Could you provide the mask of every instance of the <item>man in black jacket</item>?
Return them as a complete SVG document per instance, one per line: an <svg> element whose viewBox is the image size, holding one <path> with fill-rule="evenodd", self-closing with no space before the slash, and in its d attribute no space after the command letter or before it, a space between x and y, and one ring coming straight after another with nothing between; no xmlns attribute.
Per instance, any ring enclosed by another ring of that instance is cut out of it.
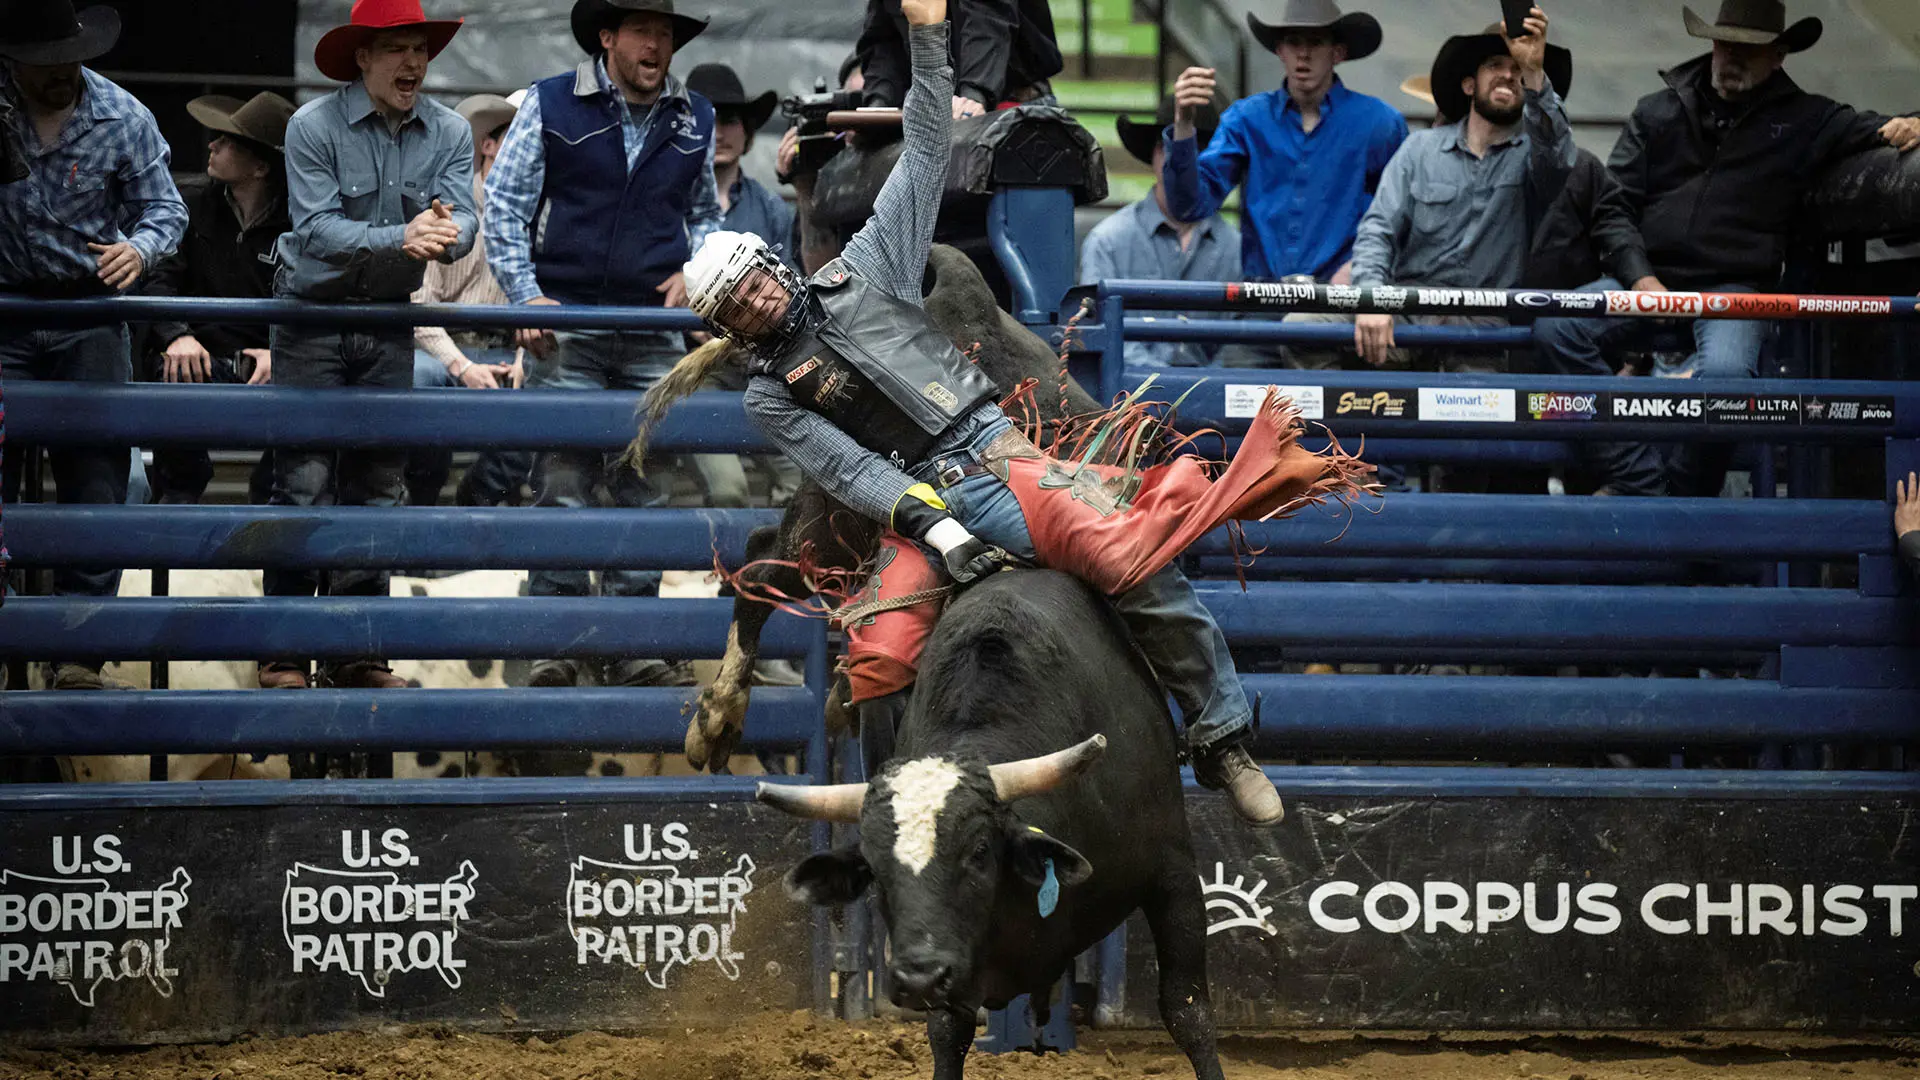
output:
<svg viewBox="0 0 1920 1080"><path fill-rule="evenodd" d="M1813 179L1837 160L1884 144L1906 151L1920 144L1920 119L1879 117L1801 90L1782 69L1786 55L1809 48L1821 35L1821 21L1810 17L1787 27L1783 0L1724 0L1713 24L1685 9L1688 34L1713 41L1713 51L1666 72L1667 88L1640 100L1609 161L1640 227L1654 276L1634 285L1635 289L1752 292L1776 288L1793 220ZM1638 319L1548 319L1536 324L1536 338L1547 369L1568 374L1611 374L1608 354L1646 339L1656 324ZM1616 494L1711 494L1718 490L1719 468L1671 470L1652 445L1612 444L1591 447L1606 478L1601 490ZM1702 320L1694 323L1695 352L1680 364L1657 372L1670 377L1733 378L1753 376L1770 325L1748 320ZM1590 289L1620 289L1618 280L1604 278Z"/></svg>
<svg viewBox="0 0 1920 1080"><path fill-rule="evenodd" d="M211 133L206 183L189 196L189 225L176 254L157 264L144 289L146 295L260 299L272 298L273 250L279 235L290 228L282 151L285 129L296 107L278 94L267 92L245 102L218 94L195 98L187 111ZM266 325L172 322L153 324L155 378L169 382L245 381L258 386L271 380L271 360ZM206 450L199 448L161 447L155 450L154 486L157 502L198 503L213 474Z"/></svg>
<svg viewBox="0 0 1920 1080"><path fill-rule="evenodd" d="M1050 79L1064 67L1047 0L969 0L951 5L951 56L954 68L953 119L960 119L992 110L1002 103L1053 103ZM866 105L900 108L912 76L907 47L907 22L899 0L869 0L863 31L855 51L862 59Z"/></svg>

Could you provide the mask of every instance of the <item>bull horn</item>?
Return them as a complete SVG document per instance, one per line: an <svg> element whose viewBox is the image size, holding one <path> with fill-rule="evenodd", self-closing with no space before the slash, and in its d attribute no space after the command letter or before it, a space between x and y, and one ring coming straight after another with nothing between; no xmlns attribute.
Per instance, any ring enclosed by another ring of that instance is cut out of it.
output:
<svg viewBox="0 0 1920 1080"><path fill-rule="evenodd" d="M1048 792L1090 767L1103 753L1108 741L1103 734L1096 734L1086 740L1066 749L1038 757L992 765L990 771L998 798L1004 803Z"/></svg>
<svg viewBox="0 0 1920 1080"><path fill-rule="evenodd" d="M761 781L756 788L756 800L796 817L846 824L857 824L868 785L864 783L827 785L772 784Z"/></svg>

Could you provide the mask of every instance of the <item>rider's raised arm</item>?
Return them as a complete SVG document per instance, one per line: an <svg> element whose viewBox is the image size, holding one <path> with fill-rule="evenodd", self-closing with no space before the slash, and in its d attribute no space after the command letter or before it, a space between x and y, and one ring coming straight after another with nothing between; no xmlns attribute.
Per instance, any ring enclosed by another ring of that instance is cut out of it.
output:
<svg viewBox="0 0 1920 1080"><path fill-rule="evenodd" d="M953 74L948 55L948 28L943 0L907 0L902 6L910 22L909 35L913 78L903 106L904 143L898 162L877 197L872 217L844 247L842 257L853 271L897 297L916 304L922 300L921 283L947 177L951 138Z"/></svg>

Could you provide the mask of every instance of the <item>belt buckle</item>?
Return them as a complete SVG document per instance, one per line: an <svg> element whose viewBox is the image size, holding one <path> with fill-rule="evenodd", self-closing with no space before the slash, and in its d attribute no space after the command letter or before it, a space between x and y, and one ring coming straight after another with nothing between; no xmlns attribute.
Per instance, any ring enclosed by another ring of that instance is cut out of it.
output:
<svg viewBox="0 0 1920 1080"><path fill-rule="evenodd" d="M964 464L954 464L945 467L940 470L938 478L942 488L951 488L957 486L965 477Z"/></svg>

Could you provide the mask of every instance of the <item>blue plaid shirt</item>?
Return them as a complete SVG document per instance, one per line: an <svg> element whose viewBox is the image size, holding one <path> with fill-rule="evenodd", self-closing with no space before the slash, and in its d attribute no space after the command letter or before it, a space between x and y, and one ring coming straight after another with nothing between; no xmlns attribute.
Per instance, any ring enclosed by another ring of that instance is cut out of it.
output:
<svg viewBox="0 0 1920 1080"><path fill-rule="evenodd" d="M0 99L11 111L0 111L0 117L27 152L31 172L25 180L0 186L0 291L96 282L99 258L86 245L130 242L148 270L176 249L185 231L189 213L169 173L170 151L152 114L126 91L84 67L82 96L51 147L42 146L17 89L0 68Z"/></svg>
<svg viewBox="0 0 1920 1080"><path fill-rule="evenodd" d="M489 266L511 304L525 303L542 295L531 256L531 223L545 184L546 160L539 93L530 89L513 120L486 181L483 226ZM658 100L638 117L622 94L613 87L602 57L582 63L575 76L578 84L591 77L602 92L621 104L624 144L630 173L637 162L662 101L685 97L688 92L678 77L667 75ZM695 184L688 227L689 252L697 252L709 234L721 228L722 215L713 174L713 142L708 141L704 174Z"/></svg>

